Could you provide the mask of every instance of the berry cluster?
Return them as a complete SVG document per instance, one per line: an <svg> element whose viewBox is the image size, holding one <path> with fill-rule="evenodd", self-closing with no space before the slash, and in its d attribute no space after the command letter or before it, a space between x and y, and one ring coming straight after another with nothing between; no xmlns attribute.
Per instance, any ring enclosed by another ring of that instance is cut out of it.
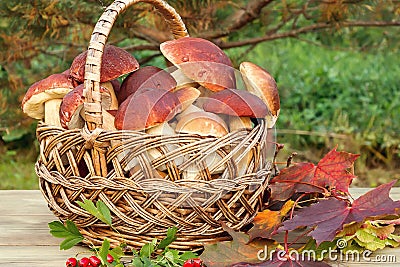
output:
<svg viewBox="0 0 400 267"><path fill-rule="evenodd" d="M184 262L183 267L204 267L202 260L198 258L194 259L190 259Z"/></svg>
<svg viewBox="0 0 400 267"><path fill-rule="evenodd" d="M79 261L75 258L69 258L66 262L66 267L100 267L101 265L101 261L98 257L94 256L92 256L88 258L86 257L81 258ZM109 253L107 256L107 262L111 263L115 260L114 259Z"/></svg>

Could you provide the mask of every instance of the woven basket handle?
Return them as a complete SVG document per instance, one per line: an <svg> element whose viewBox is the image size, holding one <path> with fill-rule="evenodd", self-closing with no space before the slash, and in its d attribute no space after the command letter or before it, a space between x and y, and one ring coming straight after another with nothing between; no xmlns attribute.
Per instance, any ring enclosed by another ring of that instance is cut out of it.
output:
<svg viewBox="0 0 400 267"><path fill-rule="evenodd" d="M162 0L116 0L107 8L97 22L93 31L89 45L85 68L85 101L84 105L85 115L89 130L102 127L101 97L100 94L100 72L103 53L106 42L112 27L117 18L118 15L127 9L131 5L141 2L149 3L156 7L163 16L168 24L173 35L177 39L188 35L186 28L180 16L172 7Z"/></svg>

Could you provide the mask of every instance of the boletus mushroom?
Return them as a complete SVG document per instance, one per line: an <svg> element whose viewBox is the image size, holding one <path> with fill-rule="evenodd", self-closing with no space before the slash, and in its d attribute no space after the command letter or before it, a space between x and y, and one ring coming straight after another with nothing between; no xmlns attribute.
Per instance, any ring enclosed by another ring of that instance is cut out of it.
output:
<svg viewBox="0 0 400 267"><path fill-rule="evenodd" d="M61 73L59 74L53 74L33 84L27 91L22 101L22 110L29 116L36 119L44 119L44 122L50 125L60 126L59 109L63 97L74 88L72 83L66 74Z"/></svg>
<svg viewBox="0 0 400 267"><path fill-rule="evenodd" d="M130 95L125 101L121 103L120 107L115 116L115 125L118 130L131 130L142 131L159 125L172 119L180 110L180 104L179 100L174 93L162 89L146 88L142 88ZM138 163L137 159L134 158L128 162L124 168L127 171L135 167ZM154 151L148 154L151 160L158 157L161 154ZM129 153L129 150L124 152ZM118 158L121 160L122 156Z"/></svg>
<svg viewBox="0 0 400 267"><path fill-rule="evenodd" d="M228 132L228 128L225 122L217 115L213 113L202 111L197 112L192 112L182 117L178 122L175 130L180 133L197 134L195 135L220 137L226 135ZM192 162L183 172L183 177L186 179L195 179L197 176L202 166L197 164L196 162ZM208 155L203 162L203 166L211 170L220 162L222 158L215 152ZM222 166L214 171L214 173L218 173L224 171L224 166ZM186 156L186 160L190 160L190 156Z"/></svg>
<svg viewBox="0 0 400 267"><path fill-rule="evenodd" d="M112 45L105 45L101 64L100 81L101 83L110 81L115 79L125 74L127 74L137 70L139 68L139 64L137 61L130 53L123 49ZM80 84L84 82L85 67L88 51L86 50L74 58L74 59L70 67L70 77L75 81L76 85Z"/></svg>
<svg viewBox="0 0 400 267"><path fill-rule="evenodd" d="M157 67L153 66L147 66L140 68L127 76L122 83L118 95L118 100L120 104L127 98L141 88L148 88L161 89L171 91L175 88L177 84L174 78L167 72Z"/></svg>
<svg viewBox="0 0 400 267"><path fill-rule="evenodd" d="M83 94L84 86L83 84L80 84L67 94L63 98L60 108L59 113L61 125L63 128L68 129L82 128L84 124L83 113L83 104L85 99ZM101 103L103 112L102 111L103 121L102 127L107 130L115 130L113 116L106 110L110 110L113 105L112 101L113 103L109 90L105 87L100 86L100 91L102 99Z"/></svg>
<svg viewBox="0 0 400 267"><path fill-rule="evenodd" d="M139 131L144 130L170 120L180 111L180 104L179 100L174 93L165 90L150 88L144 88L137 91L137 92L129 96L121 105L115 116L115 125L118 130L137 130Z"/></svg>
<svg viewBox="0 0 400 267"><path fill-rule="evenodd" d="M236 82L234 71L232 64L228 56L215 44L205 39L192 37L184 37L178 39L164 42L160 45L160 49L163 55L172 63L177 67L190 79L212 91L220 91L229 88L235 88Z"/></svg>
<svg viewBox="0 0 400 267"><path fill-rule="evenodd" d="M279 94L276 82L269 72L253 63L249 62L242 62L239 68L248 91L258 96L265 102L268 107L269 113L266 117L266 121L269 128L272 128L275 124L278 118L280 110L280 101Z"/></svg>
<svg viewBox="0 0 400 267"><path fill-rule="evenodd" d="M222 91L215 93L206 100L203 105L204 110L216 113L229 115L229 126L231 132L244 129L247 130L251 130L252 126L251 118L264 118L268 113L268 109L265 103L258 97L246 91L234 89L227 89ZM251 150L247 152L245 147L241 147L232 157L235 161L238 167L238 176L242 176L246 173L248 165L252 158L253 154Z"/></svg>

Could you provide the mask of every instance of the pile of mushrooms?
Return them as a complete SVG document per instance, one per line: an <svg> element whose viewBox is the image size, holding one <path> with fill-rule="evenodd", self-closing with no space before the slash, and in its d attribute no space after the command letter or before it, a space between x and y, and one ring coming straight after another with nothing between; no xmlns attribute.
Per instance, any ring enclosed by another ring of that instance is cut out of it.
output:
<svg viewBox="0 0 400 267"><path fill-rule="evenodd" d="M101 68L100 92L102 99L102 127L106 130L128 130L141 131L153 135L192 134L202 136L222 137L230 132L244 129L251 130L260 118L264 118L269 128L273 127L279 115L280 103L276 82L266 70L250 62L240 63L240 77L236 74L229 57L216 45L204 39L191 37L184 37L179 39L165 42L159 46L164 57L174 66L166 70L151 66L140 67L136 59L129 52L111 45L105 45ZM69 129L83 128L85 124L85 114L83 109L84 97L84 71L87 52L83 52L75 58L70 68L62 73L52 75L32 85L28 90L22 102L22 109L29 116L43 121L47 124ZM148 152L149 160L155 160L163 155L159 150L153 149ZM126 164L125 171L137 170L137 160ZM220 160L218 155L206 162L210 168ZM196 172L196 166L186 169L186 178L194 178L190 171ZM178 166L184 159L176 158L175 162ZM249 152L248 157L242 157L240 161L247 161L251 156ZM174 144L166 147L172 151L176 148ZM238 88L239 80L243 83L245 88ZM157 169L162 172L167 167L164 165ZM240 176L246 172L238 169Z"/></svg>

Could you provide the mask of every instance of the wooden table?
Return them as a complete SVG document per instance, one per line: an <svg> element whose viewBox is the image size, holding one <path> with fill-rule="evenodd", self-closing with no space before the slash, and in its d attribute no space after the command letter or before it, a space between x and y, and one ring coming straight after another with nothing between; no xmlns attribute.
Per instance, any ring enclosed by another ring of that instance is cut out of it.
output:
<svg viewBox="0 0 400 267"><path fill-rule="evenodd" d="M65 266L66 259L80 252L87 252L86 248L78 246L66 251L59 251L59 245L62 239L55 238L50 235L47 224L56 219L52 213L48 209L44 199L39 190L0 190L0 266L7 266L34 267L38 266L49 267ZM393 262L367 262L363 261L359 262L336 262L331 266L381 266L385 267L400 266L400 248L387 248L371 255L369 259L375 259L376 256L390 257ZM364 193L369 189L357 188L350 191L355 198ZM396 200L400 199L400 188L393 188L391 192L391 197Z"/></svg>

